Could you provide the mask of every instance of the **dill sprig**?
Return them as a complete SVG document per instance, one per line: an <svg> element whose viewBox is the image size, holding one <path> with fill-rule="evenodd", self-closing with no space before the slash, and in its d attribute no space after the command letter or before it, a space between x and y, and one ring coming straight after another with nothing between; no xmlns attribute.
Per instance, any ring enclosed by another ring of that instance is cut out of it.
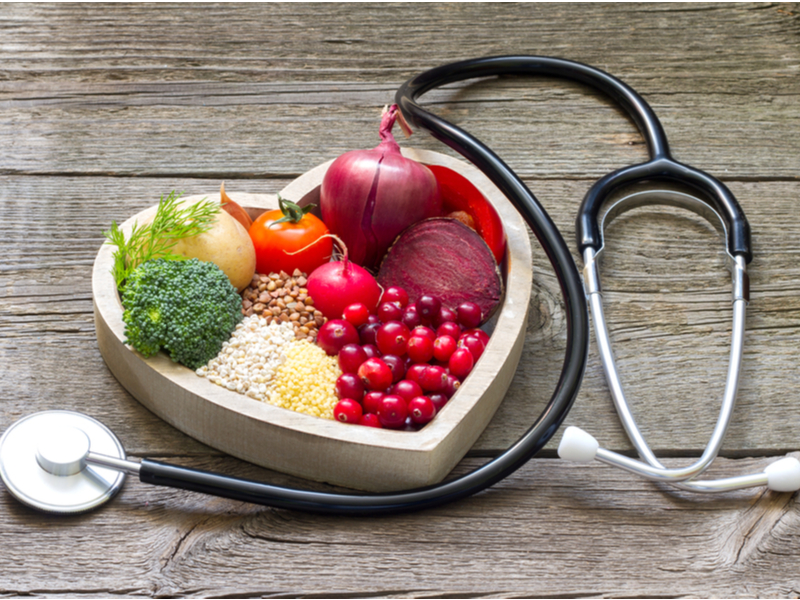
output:
<svg viewBox="0 0 800 600"><path fill-rule="evenodd" d="M170 252L180 239L194 236L209 230L213 225L220 208L220 203L206 200L181 208L179 200L181 195L173 191L165 198L162 194L156 214L151 222L140 225L135 221L128 239L117 223L112 221L111 229L103 233L108 243L116 246L112 271L118 288L121 292L127 278L134 269L148 260L156 258L164 258L174 260L184 260L184 256Z"/></svg>

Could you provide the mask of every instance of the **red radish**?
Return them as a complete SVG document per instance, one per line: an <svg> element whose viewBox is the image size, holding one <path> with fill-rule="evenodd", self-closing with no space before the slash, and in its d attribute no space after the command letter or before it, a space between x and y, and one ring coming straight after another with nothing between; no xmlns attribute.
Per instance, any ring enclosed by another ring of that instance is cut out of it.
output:
<svg viewBox="0 0 800 600"><path fill-rule="evenodd" d="M440 215L442 202L437 181L430 169L415 161L403 157L391 131L397 116L397 106L393 105L383 116L380 127L381 144L372 150L357 150L345 153L334 161L325 174L320 191L320 208L323 220L332 232L342 238L349 247L354 262L369 268L376 268L394 239L407 227L420 220Z"/></svg>
<svg viewBox="0 0 800 600"><path fill-rule="evenodd" d="M341 319L346 308L356 303L363 303L370 313L374 313L376 309L381 296L381 289L372 275L364 269L349 260L347 245L342 244L343 256L342 260L326 263L315 269L308 277L307 288L310 296L313 300L315 308L321 311L327 319Z"/></svg>

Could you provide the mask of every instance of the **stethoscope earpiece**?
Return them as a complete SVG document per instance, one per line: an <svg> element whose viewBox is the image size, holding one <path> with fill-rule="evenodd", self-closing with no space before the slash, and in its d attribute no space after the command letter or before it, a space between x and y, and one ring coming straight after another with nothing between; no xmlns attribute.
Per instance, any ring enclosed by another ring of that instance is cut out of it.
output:
<svg viewBox="0 0 800 600"><path fill-rule="evenodd" d="M768 465L763 472L759 473L724 479L694 482L699 489L689 488L693 491L728 491L750 487L765 486L775 492L794 492L800 490L800 460L791 456L786 456ZM632 467L638 461L602 448L594 437L585 431L575 426L570 426L565 429L557 451L560 458L567 461L584 464L590 463L596 459L607 464L627 470L652 479L658 479L636 471Z"/></svg>

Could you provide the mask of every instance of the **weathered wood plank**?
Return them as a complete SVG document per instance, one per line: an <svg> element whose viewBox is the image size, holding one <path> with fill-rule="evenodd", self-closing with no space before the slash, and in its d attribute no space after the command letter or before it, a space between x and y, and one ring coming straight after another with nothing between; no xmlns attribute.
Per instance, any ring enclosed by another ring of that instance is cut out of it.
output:
<svg viewBox="0 0 800 600"><path fill-rule="evenodd" d="M527 53L560 56L595 64L624 76L642 78L631 82L638 87L645 81L676 91L709 80L725 82L732 92L762 93L786 88L785 77L796 73L798 4L681 4L577 5L572 4L482 4L365 4L358 7L330 4L314 7L287 5L110 5L3 5L0 29L4 43L0 64L2 79L20 81L138 81L219 80L247 82L334 79L397 83L425 68L473 56Z"/></svg>
<svg viewBox="0 0 800 600"><path fill-rule="evenodd" d="M0 590L7 595L155 596L236 597L368 596L393 597L573 597L604 596L737 597L792 596L800 589L796 568L800 516L795 495L747 491L714 498L662 492L654 485L605 466L569 466L556 460L536 459L493 489L466 500L420 514L370 518L331 517L276 510L145 485L129 479L120 495L100 510L84 516L67 518L35 514L0 494L0 530L27 543L7 545L0 557ZM180 463L252 477L271 479L267 473L227 459L181 459ZM764 467L770 459L720 460L714 471L727 475Z"/></svg>
<svg viewBox="0 0 800 600"><path fill-rule="evenodd" d="M278 483L292 480L221 455L177 432L143 409L110 375L97 351L91 314L90 268L104 228L142 209L173 187L197 194L226 178L230 190L269 193L281 189L290 178L344 151L376 145L375 114L402 82L426 68L469 57L518 53L560 56L600 66L635 87L657 109L677 157L728 181L750 219L756 244L743 379L730 436L711 475L733 475L763 468L773 455L797 448L797 355L800 344L796 234L798 127L800 5L789 4L295 4L111 5L0 4L0 302L0 432L20 416L48 408L82 409L110 425L133 456L148 456ZM120 497L96 513L65 519L33 513L0 491L0 594L11 596L258 596L505 597L644 596L741 597L799 595L796 495L746 491L710 498L669 491L602 465L574 466L555 459L552 443L543 454L493 489L460 503L419 514L372 519L346 519L277 511L128 481ZM715 235L693 216L648 212L630 214L612 226L603 273L611 332L632 403L655 450L671 465L683 464L705 444L722 390L729 332L728 279ZM485 141L526 178L572 246L575 208L594 178L646 156L633 125L608 102L574 84L508 78L431 92L423 101ZM556 282L537 248L534 311L520 368L500 412L457 472L463 472L514 440L537 415L555 383L564 343L564 322ZM568 422L586 427L611 449L630 450L615 418L593 346L585 383ZM405 144L442 151L440 144L419 134Z"/></svg>
<svg viewBox="0 0 800 600"><path fill-rule="evenodd" d="M478 55L528 52L532 30L542 51L598 65L638 88L660 114L678 157L724 178L796 178L798 120L797 13L794 6L736 5L699 5L695 8L646 5L627 8L604 5L514 5L392 6L319 7L314 26L297 35L297 23L304 11L290 6L117 7L41 6L33 10L4 5L0 25L5 50L0 59L0 135L13 144L0 160L0 172L223 176L297 175L344 150L375 145L375 111L391 100L398 85L431 64L424 40L440 28L460 43L442 47L437 63ZM434 105L447 101L441 112L485 141L524 176L540 178L597 177L614 168L644 159L645 153L633 126L607 102L571 84L526 80L459 85L425 98ZM564 28L581 30L582 45L564 44ZM655 31L666 49L654 62L651 50ZM483 26L488 16L503 24L503 36ZM44 17L54 30L44 40L36 25ZM438 150L438 143L419 135L413 143Z"/></svg>
<svg viewBox="0 0 800 600"><path fill-rule="evenodd" d="M363 84L342 86L335 83L287 86L232 84L212 86L193 84L146 84L96 91L92 83L74 84L62 92L50 90L48 82L14 100L0 100L0 137L10 141L10 151L0 156L0 174L76 174L95 175L231 177L296 176L347 150L377 146L380 108L391 101L401 80L377 90ZM634 125L606 99L570 83L546 83L522 79L434 92L424 100L432 109L482 140L524 177L542 179L597 178L616 168L646 160L648 154ZM651 94L646 97L661 118L676 157L724 179L796 179L800 143L794 133L800 125L800 87L791 95L774 97L734 96L699 85L693 94ZM422 131L403 144L456 155Z"/></svg>

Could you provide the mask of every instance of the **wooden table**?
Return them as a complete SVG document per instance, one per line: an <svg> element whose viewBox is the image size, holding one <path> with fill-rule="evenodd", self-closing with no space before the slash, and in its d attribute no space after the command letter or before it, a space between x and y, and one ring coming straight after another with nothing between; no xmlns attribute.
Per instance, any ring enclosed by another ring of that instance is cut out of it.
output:
<svg viewBox="0 0 800 600"><path fill-rule="evenodd" d="M404 80L430 67L464 58L515 53L559 56L596 65L635 87L659 113L676 158L718 176L733 190L749 218L754 240L747 342L737 411L713 475L748 473L797 448L800 335L799 199L800 195L800 8L797 4L517 5L446 4L422 5L4 5L0 5L0 370L0 431L29 412L57 408L85 411L115 430L132 457L152 457L274 482L300 483L223 455L183 435L148 412L110 375L97 348L92 313L91 268L105 229L176 189L198 194L217 190L274 193L300 174L346 150L376 146L379 110ZM540 455L497 486L469 499L424 513L377 518L314 516L128 482L113 502L88 515L64 518L33 512L0 492L0 595L65 596L405 597L556 596L795 596L800 594L800 512L794 494L752 490L711 497L672 491L599 464L571 465L555 458L555 439ZM685 464L701 452L716 418L727 366L731 310L722 246L707 224L682 211L642 210L614 223L603 268L607 314L623 377L646 436L669 465ZM647 158L638 130L610 101L576 84L511 77L457 85L426 95L424 103L485 141L523 177L573 246L574 214L586 189L603 173ZM500 452L531 424L552 392L564 349L564 314L554 277L539 246L535 244L535 289L523 358L504 404L457 472L464 472ZM594 344L585 380L568 423L586 427L608 448L631 452L612 407ZM402 144L450 152L420 133Z"/></svg>

